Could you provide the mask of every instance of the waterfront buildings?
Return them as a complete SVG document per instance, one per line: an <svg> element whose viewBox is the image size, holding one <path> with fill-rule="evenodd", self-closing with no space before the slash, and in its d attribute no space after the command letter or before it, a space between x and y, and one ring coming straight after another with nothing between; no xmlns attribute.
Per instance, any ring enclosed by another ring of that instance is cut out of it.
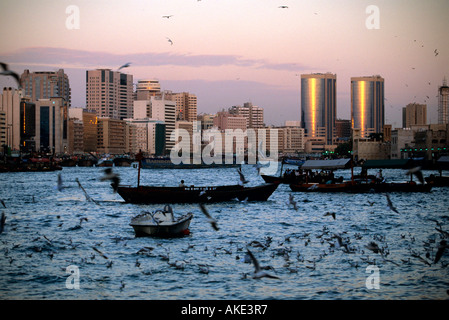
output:
<svg viewBox="0 0 449 320"><path fill-rule="evenodd" d="M384 95L384 79L378 75L373 76L363 77L351 77L351 117L352 129L360 129L360 134L361 138L368 138L371 133L382 133L385 120Z"/></svg>
<svg viewBox="0 0 449 320"><path fill-rule="evenodd" d="M197 119L197 96L188 92L184 92L180 93L173 93L170 98L175 101L176 107L176 120L193 122Z"/></svg>
<svg viewBox="0 0 449 320"><path fill-rule="evenodd" d="M94 110L99 117L108 117L114 119L118 119L133 118L133 76L109 69L86 70L86 108L90 110Z"/></svg>
<svg viewBox="0 0 449 320"><path fill-rule="evenodd" d="M330 145L334 144L334 133L336 114L336 75L329 73L322 74L320 73L312 74L301 74L301 127L304 128L305 136L311 141L321 142L325 145Z"/></svg>
<svg viewBox="0 0 449 320"><path fill-rule="evenodd" d="M413 125L426 125L427 123L427 105L425 104L410 103L407 106L403 108L403 128L409 128Z"/></svg>
<svg viewBox="0 0 449 320"><path fill-rule="evenodd" d="M443 85L439 87L438 92L438 124L444 124L449 123L449 85L448 87L446 78L444 78L443 83Z"/></svg>
<svg viewBox="0 0 449 320"><path fill-rule="evenodd" d="M262 128L265 126L264 121L264 109L257 106L254 106L251 102L247 102L242 106L233 106L227 110L232 115L246 118L246 128Z"/></svg>
<svg viewBox="0 0 449 320"><path fill-rule="evenodd" d="M149 100L150 98L151 97L156 95L160 93L161 89L159 81L155 79L151 79L147 80L138 80L136 87L136 93L134 101L135 100Z"/></svg>

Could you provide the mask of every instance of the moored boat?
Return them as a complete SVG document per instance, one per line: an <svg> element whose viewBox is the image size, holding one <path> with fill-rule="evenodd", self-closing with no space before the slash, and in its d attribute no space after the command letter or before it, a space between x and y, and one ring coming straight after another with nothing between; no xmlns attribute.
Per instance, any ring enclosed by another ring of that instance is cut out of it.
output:
<svg viewBox="0 0 449 320"><path fill-rule="evenodd" d="M215 202L223 202L236 200L243 201L266 201L276 189L279 184L272 183L270 184L265 184L252 187L246 187L239 185L211 186L170 187L158 186L139 186L135 187L127 186L119 186L117 192L126 202L133 203L147 204L158 203L192 203Z"/></svg>
<svg viewBox="0 0 449 320"><path fill-rule="evenodd" d="M165 206L164 210L157 210L154 212L145 212L136 216L132 219L130 224L133 228L137 237L147 236L168 237L177 237L189 234L189 226L194 214L190 213L190 212L182 216L175 218L172 210L170 206Z"/></svg>
<svg viewBox="0 0 449 320"><path fill-rule="evenodd" d="M351 181L338 181L335 179L323 179L323 182L309 182L306 176L306 182L289 184L292 191L311 192L338 192L361 193L398 192L430 192L433 184L417 183L412 180L414 174L410 174L411 180L404 182L387 182L381 177L377 178L374 180L368 180L368 178L366 167L360 179L355 180L352 166L351 169ZM346 167L347 163L341 163L342 167L338 166L333 168L331 160L312 160L311 162L307 162L301 167L305 169L325 169L329 170ZM415 174L419 171L418 170L414 170Z"/></svg>

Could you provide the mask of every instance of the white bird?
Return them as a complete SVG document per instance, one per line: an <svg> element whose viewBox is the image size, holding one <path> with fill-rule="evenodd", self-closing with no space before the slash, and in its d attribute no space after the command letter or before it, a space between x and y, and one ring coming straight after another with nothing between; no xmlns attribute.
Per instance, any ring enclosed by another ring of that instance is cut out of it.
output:
<svg viewBox="0 0 449 320"><path fill-rule="evenodd" d="M219 230L217 222L217 220L211 217L204 205L205 204L200 203L200 207L203 213L207 217L209 222L215 231L217 231Z"/></svg>
<svg viewBox="0 0 449 320"><path fill-rule="evenodd" d="M259 279L263 277L273 278L275 279L279 279L279 277L271 275L261 269L261 268L258 261L257 260L248 248L247 251L247 252L251 260L254 265L255 269L253 276L254 279Z"/></svg>
<svg viewBox="0 0 449 320"><path fill-rule="evenodd" d="M421 168L420 166L413 168L408 171L407 174L408 175L412 175L412 174L416 176L423 185L424 183L424 178L422 173Z"/></svg>
<svg viewBox="0 0 449 320"><path fill-rule="evenodd" d="M294 199L293 195L291 194L289 194L289 207L291 204L296 211L298 210L297 203Z"/></svg>
<svg viewBox="0 0 449 320"><path fill-rule="evenodd" d="M242 185L247 183L250 182L246 180L242 172L241 168L238 168L237 171L238 172L240 177L240 181L239 184Z"/></svg>
<svg viewBox="0 0 449 320"><path fill-rule="evenodd" d="M0 62L0 66L2 67L3 71L0 72L0 75L8 76L12 76L16 81L19 87L20 87L20 78L18 74L10 70L9 69L7 64L5 63Z"/></svg>

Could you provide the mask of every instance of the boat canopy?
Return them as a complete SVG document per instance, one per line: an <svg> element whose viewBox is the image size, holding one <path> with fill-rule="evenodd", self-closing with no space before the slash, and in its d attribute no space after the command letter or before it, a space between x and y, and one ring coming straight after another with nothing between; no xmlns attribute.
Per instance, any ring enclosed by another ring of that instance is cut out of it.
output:
<svg viewBox="0 0 449 320"><path fill-rule="evenodd" d="M371 168L393 168L391 169L398 168L402 168L402 169L410 167L412 160L410 159L385 159L381 160L368 160L363 163L362 168L370 169Z"/></svg>
<svg viewBox="0 0 449 320"><path fill-rule="evenodd" d="M441 156L437 161L437 163L442 164L449 164L449 156Z"/></svg>
<svg viewBox="0 0 449 320"><path fill-rule="evenodd" d="M307 160L301 167L301 169L342 169L349 168L351 159L350 158L346 158L344 159L322 160Z"/></svg>

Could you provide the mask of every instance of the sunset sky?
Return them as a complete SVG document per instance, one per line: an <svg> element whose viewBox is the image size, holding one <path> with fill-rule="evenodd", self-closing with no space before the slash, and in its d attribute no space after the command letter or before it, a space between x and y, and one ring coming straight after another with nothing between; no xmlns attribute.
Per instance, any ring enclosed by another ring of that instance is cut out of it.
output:
<svg viewBox="0 0 449 320"><path fill-rule="evenodd" d="M188 91L198 96L198 112L215 113L221 109L249 102L265 109L265 124L281 125L287 120L300 120L300 74L330 72L337 75L337 118L350 119L350 77L380 75L385 78L385 96L386 122L398 128L402 125L402 107L411 102L426 103L428 110L428 122L437 123L437 91L445 76L449 79L449 0L422 1L334 0L330 1L266 0L132 0L125 1L105 0L2 0L0 4L0 61L9 64L10 68L20 74L26 69L33 71L53 71L62 67L69 76L72 93L72 107L85 107L85 71L98 68L116 68L130 61L132 66L121 71L134 75L134 83L141 79L159 79L162 89L177 92ZM79 9L79 29L71 28L74 11L65 11L71 5ZM16 86L12 78L1 76L0 86ZM367 29L366 20L379 22L379 29ZM372 11L366 11L371 4L379 9L378 20Z"/></svg>

